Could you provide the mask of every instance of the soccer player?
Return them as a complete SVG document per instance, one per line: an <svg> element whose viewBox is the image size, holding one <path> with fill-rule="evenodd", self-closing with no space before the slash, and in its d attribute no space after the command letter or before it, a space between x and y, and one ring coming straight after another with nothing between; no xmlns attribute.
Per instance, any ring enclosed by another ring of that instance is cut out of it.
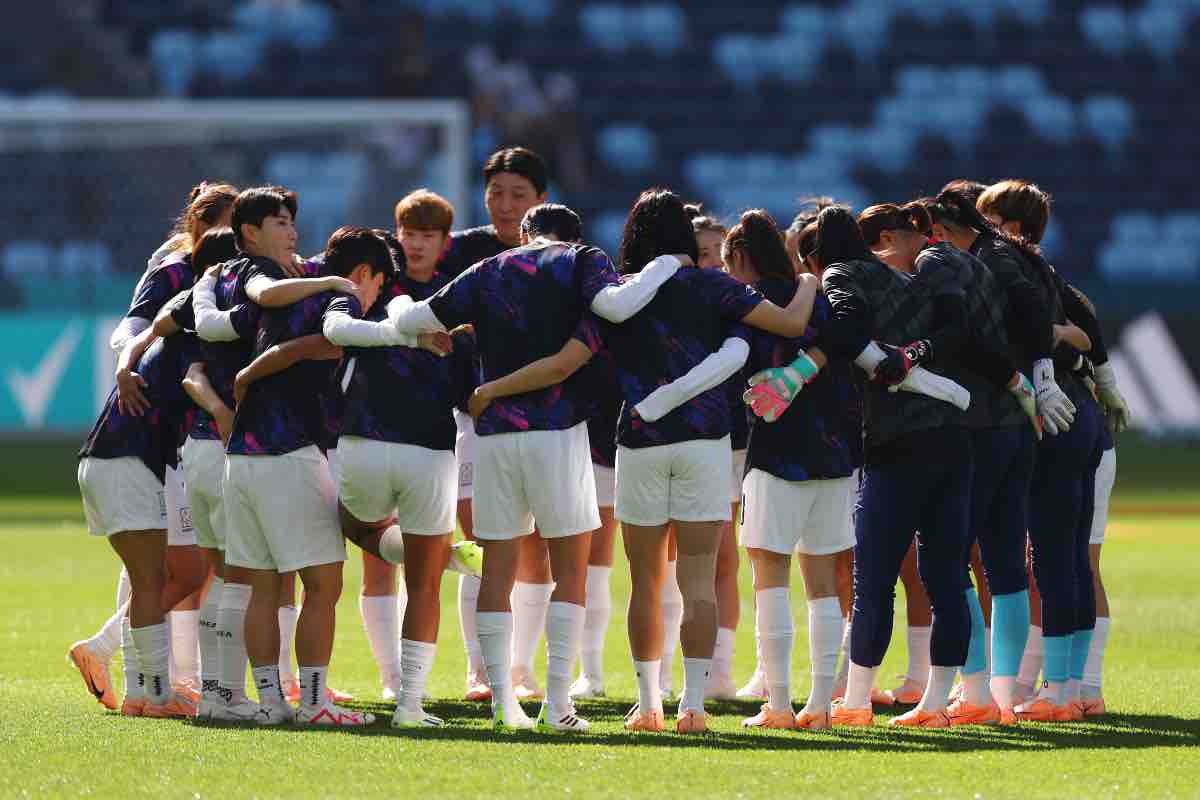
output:
<svg viewBox="0 0 1200 800"><path fill-rule="evenodd" d="M114 388L97 422L80 451L78 477L90 534L107 537L128 572L131 593L128 602L129 647L126 667L135 677L128 683L122 713L130 716L189 717L196 713L192 700L172 689L169 676L170 636L164 615L188 593L170 585L167 563L167 524L164 479L167 466L176 466L178 449L187 428L190 403L180 384L195 355L194 341L184 335L155 343L137 362L136 372L130 371L149 405L135 408L120 402Z"/></svg>
<svg viewBox="0 0 1200 800"><path fill-rule="evenodd" d="M829 729L837 659L843 632L842 613L837 594L837 565L839 554L853 547L853 535L846 525L852 492L850 452L844 435L851 376L849 361L829 363L814 351L813 369L819 357L823 367L795 402L772 424L755 417L751 425L744 489L744 514L740 539L751 561L755 585L756 635L762 654L767 700L758 714L743 721L745 727ZM778 305L785 306L798 290L796 273L772 218L762 210L745 211L724 242L723 256L731 276L752 286ZM791 705L791 655L794 636L789 592L791 556L798 551L808 605L808 623L812 686L805 708L796 716ZM752 338L746 372L789 366L801 354L813 350L831 313L828 301L818 292L805 336L788 340L756 332Z"/></svg>
<svg viewBox="0 0 1200 800"><path fill-rule="evenodd" d="M146 272L136 285L130 309L110 336L110 347L119 354L133 337L149 328L167 301L194 283L191 252L208 229L227 222L236 192L233 186L203 182L192 189L186 206L177 221L172 237L151 257ZM173 676L180 687L193 695L197 686L197 609L205 577L204 565L195 548L196 542L180 474L172 467L165 474L168 509L168 557L172 584L189 589L168 617L172 634ZM86 685L102 704L115 710L116 702L108 672L108 663L124 638L126 689L130 688L138 673L134 647L122 630L127 627L128 577L123 570L118 582L117 611L96 634L71 646L68 656L80 671Z"/></svg>
<svg viewBox="0 0 1200 800"><path fill-rule="evenodd" d="M763 301L762 296L718 270L687 267L675 273L643 311L624 324L616 326L605 336L615 358L625 404L618 425L616 516L621 522L633 583L629 615L629 635L639 687L639 702L625 718L629 730L663 730L660 675L663 640L661 601L667 558L668 524L674 525L679 555L679 587L683 596L684 618L682 630L685 682L676 722L678 732L697 733L706 730L704 699L717 632L716 561L722 524L729 520L728 485L732 455L728 438L731 412L728 391L720 385L743 365L748 347L732 330L741 321L787 335L797 335L805 329L816 283L810 280L786 311ZM666 190L647 190L634 205L624 228L620 260L623 273L640 277L666 263L680 265L679 252L692 263L698 255L695 235L680 198ZM655 389L692 371L714 353L713 372L699 376L704 391L660 418ZM660 345L648 350L648 341Z"/></svg>
<svg viewBox="0 0 1200 800"><path fill-rule="evenodd" d="M255 381L256 362L240 372L235 384L235 397L244 391L229 444L224 488L229 530L226 561L246 572L252 592L246 612L246 643L260 697L259 724L278 724L289 720L312 725L357 726L373 723L373 715L341 708L327 698L326 681L333 640L335 606L340 593L345 548L336 512L336 490L322 452L332 445L326 425L330 395L338 390L333 377L339 353L330 345L328 350ZM271 359L286 342L319 334L338 314L361 317L361 308L372 306L393 263L385 241L370 229L343 227L334 232L325 246L325 270L357 285L355 295L322 292L282 309L267 309L261 316L256 346L257 359ZM285 702L279 682L278 643L275 637L276 605L282 573L297 571L306 590L298 624L296 645L301 694L298 712ZM246 244L277 263L289 257L295 241L294 224L286 204L280 203L258 222L242 222L235 208L235 221ZM245 282L248 295L256 292L255 276Z"/></svg>
<svg viewBox="0 0 1200 800"><path fill-rule="evenodd" d="M486 544L478 608L480 643L491 689L496 729L534 726L517 703L510 681L512 622L510 599L522 539L533 533L535 519L546 542L556 584L545 624L549 656L546 698L537 722L544 728L565 732L587 730L587 722L577 717L568 695L571 668L579 651L591 531L600 526L586 428L586 407L576 381L491 403L476 420L479 442L476 493L476 536ZM391 305L393 320L402 333L437 331L469 322L475 325L485 380L494 380L559 349L571 337L580 338L595 350L596 338L581 316L589 308L608 319L625 320L642 308L677 266L668 264L639 281L619 286L611 263L604 252L578 244L581 228L578 216L565 207L549 204L531 208L521 226L528 244L477 264L425 302L404 306L401 297Z"/></svg>
<svg viewBox="0 0 1200 800"><path fill-rule="evenodd" d="M421 704L434 656L439 623L441 574L450 557L458 476L454 456L455 428L451 409L464 408L475 383L474 337L467 330L454 334L453 353L447 357L401 345L401 337L387 321L387 301L402 294L424 300L447 283L447 279L435 270L437 255L453 221L453 209L445 199L424 189L407 195L397 206L398 242L406 257L404 273L396 272L364 322L342 314L326 320L324 334L335 345L357 345L346 353L351 360L342 382L347 396L339 447L338 483L343 532L386 568L389 583L395 584L395 562L403 563L407 595L397 674L393 676L397 707L392 720L393 727L439 727L443 721L423 711ZM397 648L394 616L388 640L370 640L379 660L379 650ZM408 399L402 406L394 401L398 395Z"/></svg>

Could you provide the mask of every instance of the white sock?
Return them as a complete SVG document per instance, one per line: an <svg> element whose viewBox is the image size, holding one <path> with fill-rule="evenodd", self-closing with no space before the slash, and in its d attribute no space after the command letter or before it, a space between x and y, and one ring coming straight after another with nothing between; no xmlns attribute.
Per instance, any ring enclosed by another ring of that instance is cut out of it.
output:
<svg viewBox="0 0 1200 800"><path fill-rule="evenodd" d="M236 703L246 698L245 681L248 660L245 639L245 617L252 591L249 585L226 582L223 588L218 616L218 626L220 670L219 685L221 694L228 703Z"/></svg>
<svg viewBox="0 0 1200 800"><path fill-rule="evenodd" d="M1019 683L1032 687L1037 685L1038 676L1042 669L1044 655L1042 630L1040 626L1030 625L1029 634L1019 670L1018 679Z"/></svg>
<svg viewBox="0 0 1200 800"><path fill-rule="evenodd" d="M906 673L906 679L919 686L925 686L929 678L930 658L931 626L909 626L907 630L908 656L908 665Z"/></svg>
<svg viewBox="0 0 1200 800"><path fill-rule="evenodd" d="M280 680L284 683L294 683L298 678L292 668L292 661L299 610L293 605L279 606L278 617L280 633L280 644L278 661Z"/></svg>
<svg viewBox="0 0 1200 800"><path fill-rule="evenodd" d="M728 628L718 627L714 648L711 680L715 678L727 681L731 676L736 636L735 630Z"/></svg>
<svg viewBox="0 0 1200 800"><path fill-rule="evenodd" d="M663 687L671 687L673 683L673 660L678 646L683 615L683 599L677 583L677 562L667 561L661 604L664 634L661 659L660 680Z"/></svg>
<svg viewBox="0 0 1200 800"><path fill-rule="evenodd" d="M478 612L476 616L481 653L492 692L492 708L508 708L512 705L511 676L511 657L513 626L513 614L509 612Z"/></svg>
<svg viewBox="0 0 1200 800"><path fill-rule="evenodd" d="M477 673L483 671L484 667L479 641L476 618L478 597L481 581L477 576L460 575L458 597L460 627L467 657L469 673Z"/></svg>
<svg viewBox="0 0 1200 800"><path fill-rule="evenodd" d="M704 713L704 696L706 683L712 668L712 658L690 658L684 655L684 684L679 705L679 711L692 710Z"/></svg>
<svg viewBox="0 0 1200 800"><path fill-rule="evenodd" d="M157 624L131 629L131 634L145 680L145 695L148 702L157 705L164 703L171 694L168 666L170 654L170 640L166 623Z"/></svg>
<svg viewBox="0 0 1200 800"><path fill-rule="evenodd" d="M871 708L870 691L874 686L879 667L864 667L851 662L849 667L844 704L846 708L857 709Z"/></svg>
<svg viewBox="0 0 1200 800"><path fill-rule="evenodd" d="M116 602L116 607L118 610L129 602L132 594L131 584L127 570L122 567L118 580Z"/></svg>
<svg viewBox="0 0 1200 800"><path fill-rule="evenodd" d="M278 663L252 668L252 674L258 695L260 704L281 705L287 703L282 694Z"/></svg>
<svg viewBox="0 0 1200 800"><path fill-rule="evenodd" d="M87 640L88 649L105 664L109 663L117 650L122 646L122 623L128 612L128 600L103 624L99 631Z"/></svg>
<svg viewBox="0 0 1200 800"><path fill-rule="evenodd" d="M611 567L599 566L589 566L587 570L585 619L581 645L582 674L602 683L604 674L603 665L604 646L612 611L610 584Z"/></svg>
<svg viewBox="0 0 1200 800"><path fill-rule="evenodd" d="M554 584L535 584L516 581L510 597L513 617L512 652L512 667L532 672L534 655L546 625L546 617Z"/></svg>
<svg viewBox="0 0 1200 800"><path fill-rule="evenodd" d="M377 664L384 686L395 688L398 675L399 663L398 645L400 634L397 595L371 596L359 595L360 611L372 654Z"/></svg>
<svg viewBox="0 0 1200 800"><path fill-rule="evenodd" d="M968 704L976 706L986 706L991 704L992 700L987 671L961 676L963 686L964 699Z"/></svg>
<svg viewBox="0 0 1200 800"><path fill-rule="evenodd" d="M792 649L794 640L794 628L790 605L790 593L787 586L757 590L755 594L756 636L760 643L765 682L767 687L769 707L774 710L791 710L790 690Z"/></svg>
<svg viewBox="0 0 1200 800"><path fill-rule="evenodd" d="M173 640L172 621L172 613L168 611L163 614L163 621L166 626L169 651L168 649L167 670L168 680L173 686L175 682L175 665L170 651Z"/></svg>
<svg viewBox="0 0 1200 800"><path fill-rule="evenodd" d="M298 665L300 687L301 707L310 710L317 710L326 704L328 665Z"/></svg>
<svg viewBox="0 0 1200 800"><path fill-rule="evenodd" d="M398 526L392 525L382 532L379 544L380 557L385 561L394 565L403 566L404 560L403 532Z"/></svg>
<svg viewBox="0 0 1200 800"><path fill-rule="evenodd" d="M990 678L989 685L992 697L1001 709L1011 709L1015 706L1016 690L1016 678L1012 676L998 676L994 675Z"/></svg>
<svg viewBox="0 0 1200 800"><path fill-rule="evenodd" d="M639 708L644 713L649 713L655 711L662 711L662 701L660 685L661 660L642 661L634 660L633 664L638 685L639 699Z"/></svg>
<svg viewBox="0 0 1200 800"><path fill-rule="evenodd" d="M1064 703L1070 703L1079 700L1080 696L1080 681L1076 679L1071 678L1067 680L1065 692L1063 699Z"/></svg>
<svg viewBox="0 0 1200 800"><path fill-rule="evenodd" d="M218 623L221 596L223 592L224 582L220 577L214 577L199 612L198 621L198 636L200 651L201 683L203 692L215 696L219 685L220 669Z"/></svg>
<svg viewBox="0 0 1200 800"><path fill-rule="evenodd" d="M851 660L851 618L843 616L843 625L839 656L839 667L835 677L835 692L840 687L844 692L848 683L848 677Z"/></svg>
<svg viewBox="0 0 1200 800"><path fill-rule="evenodd" d="M761 636L758 631L756 624L755 639L756 662L755 671L756 674L765 676L765 664ZM840 628L839 633L840 636Z"/></svg>
<svg viewBox="0 0 1200 800"><path fill-rule="evenodd" d="M436 653L436 643L429 643L406 639L402 639L400 645L400 658L402 687L398 703L408 710L415 711L421 708L428 679Z"/></svg>
<svg viewBox="0 0 1200 800"><path fill-rule="evenodd" d="M920 710L928 712L943 710L948 706L949 696L954 684L954 679L959 669L958 667L930 666L929 679L922 698L917 707Z"/></svg>
<svg viewBox="0 0 1200 800"><path fill-rule="evenodd" d="M129 698L143 698L145 694L145 680L137 654L137 650L133 640L131 625L127 614L122 621L122 648L125 690L125 696Z"/></svg>
<svg viewBox="0 0 1200 800"><path fill-rule="evenodd" d="M826 713L830 711L842 629L842 620L839 601L836 597L827 597L808 601L808 627L810 658L812 669L812 686L805 708L808 713Z"/></svg>
<svg viewBox="0 0 1200 800"><path fill-rule="evenodd" d="M171 622L171 651L174 668L173 680L177 683L187 681L198 683L200 666L199 637L199 610L187 610L170 612Z"/></svg>
<svg viewBox="0 0 1200 800"><path fill-rule="evenodd" d="M565 602L551 602L548 609L546 627L547 653L547 677L545 698L553 714L564 711L571 706L568 694L571 681L571 670L579 653L586 613L583 606Z"/></svg>
<svg viewBox="0 0 1200 800"><path fill-rule="evenodd" d="M1064 705L1067 689L1067 682L1052 682L1046 681L1036 696L1050 700L1056 706Z"/></svg>
<svg viewBox="0 0 1200 800"><path fill-rule="evenodd" d="M992 671L992 628L988 625L985 629L985 637L984 641L985 647L985 661L986 665L985 670L988 675L990 675Z"/></svg>
<svg viewBox="0 0 1200 800"><path fill-rule="evenodd" d="M1108 617L1097 617L1082 681L1081 691L1082 697L1095 698L1101 696L1103 663L1106 646L1112 620Z"/></svg>

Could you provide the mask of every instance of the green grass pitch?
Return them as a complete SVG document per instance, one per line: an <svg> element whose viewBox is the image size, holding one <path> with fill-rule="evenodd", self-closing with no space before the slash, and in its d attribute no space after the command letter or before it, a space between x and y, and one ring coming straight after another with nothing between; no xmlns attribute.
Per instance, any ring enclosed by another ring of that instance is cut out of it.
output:
<svg viewBox="0 0 1200 800"><path fill-rule="evenodd" d="M0 797L97 796L231 797L520 796L778 796L785 794L850 797L1195 797L1200 791L1200 607L1198 595L1200 500L1191 470L1191 493L1126 473L1102 558L1114 619L1104 677L1109 716L1083 724L898 732L884 727L819 734L741 731L740 720L756 710L751 703L712 703L708 736L626 735L620 721L636 693L621 616L628 593L627 570L620 556L613 572L614 613L607 650L609 700L580 703L580 713L596 723L593 734L576 738L523 734L495 737L485 707L460 701L465 666L455 607L455 579L445 579L441 638L428 709L447 719L448 728L433 732L391 731L357 608L360 567L355 554L348 565L330 682L357 695L356 705L381 716L375 727L357 732L211 727L176 721L126 719L106 711L89 696L63 656L71 641L91 634L111 612L118 564L108 545L85 534L77 497L0 497L0 620L4 646L0 648ZM744 681L753 667L753 620L749 582L744 580L734 680ZM798 577L794 587L798 643L793 664L798 702L808 687L805 616ZM880 681L886 686L904 669L902 613ZM120 686L119 656L112 675Z"/></svg>

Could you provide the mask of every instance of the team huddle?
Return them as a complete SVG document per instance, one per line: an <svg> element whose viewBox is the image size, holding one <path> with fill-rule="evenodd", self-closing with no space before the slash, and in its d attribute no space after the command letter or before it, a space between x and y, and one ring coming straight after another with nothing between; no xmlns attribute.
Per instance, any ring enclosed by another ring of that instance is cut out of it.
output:
<svg viewBox="0 0 1200 800"><path fill-rule="evenodd" d="M629 731L664 731L676 647L684 653L675 729L683 735L707 730L705 700L739 697L764 701L743 726L814 730L874 724L873 705L912 705L890 724L917 727L1071 721L1104 713L1100 675L1110 619L1098 563L1116 465L1112 437L1129 423L1092 303L1053 270L1038 246L1050 218L1050 198L1031 182L951 182L936 196L853 211L830 200L815 200L782 232L764 210L747 210L731 228L666 189L644 191L628 215L616 260L587 243L578 214L547 199L546 167L533 151L509 147L490 156L483 172L489 226L451 233L455 209L436 193L417 189L396 204L394 232L345 225L309 260L296 254L297 195L282 187L196 186L173 234L153 255L110 345L119 354L115 387L80 452L78 478L89 532L107 538L123 563L114 615L68 653L95 698L126 715L265 725L365 726L375 721L327 683L348 540L363 552L360 610L396 728L443 727L423 706L438 642L443 571L459 572L458 608L467 657L466 699L491 703L494 728L586 733L575 700L605 696L604 654L617 523L630 570L628 637L639 694L624 723ZM740 690L732 676L740 544L753 574L757 669ZM811 687L799 712L792 705L792 560L801 570L807 603ZM891 637L896 580L905 585L909 669L897 689L876 687ZM107 667L118 649L124 654L124 700L118 705ZM544 689L533 672L534 653L544 633L547 658ZM247 661L258 700L246 694ZM541 700L535 719L520 703Z"/></svg>

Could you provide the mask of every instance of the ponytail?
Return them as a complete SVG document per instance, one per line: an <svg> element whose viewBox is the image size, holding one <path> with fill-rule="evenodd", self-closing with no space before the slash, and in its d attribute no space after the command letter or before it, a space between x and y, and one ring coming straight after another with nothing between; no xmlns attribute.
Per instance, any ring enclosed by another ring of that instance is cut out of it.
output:
<svg viewBox="0 0 1200 800"><path fill-rule="evenodd" d="M1022 236L1015 236L995 226L983 216L979 207L985 207L982 196L978 207L966 192L956 189L944 189L927 207L930 216L935 223L972 231L978 234L989 234L1005 241L1035 263L1045 263L1041 255L1038 245Z"/></svg>
<svg viewBox="0 0 1200 800"><path fill-rule="evenodd" d="M857 260L873 261L877 260L866 244L861 230L851 210L844 206L835 205L822 209L817 219L817 245L815 254L821 270L835 263L842 263Z"/></svg>
<svg viewBox="0 0 1200 800"><path fill-rule="evenodd" d="M858 222L864 241L871 246L878 244L882 232L890 230L900 230L927 235L932 226L930 216L924 205L919 202L912 202L902 207L891 204L881 204L872 206L864 210L858 217Z"/></svg>
<svg viewBox="0 0 1200 800"><path fill-rule="evenodd" d="M795 281L795 271L785 249L779 230L769 213L761 209L752 209L743 213L739 221L728 233L722 247L722 255L725 260L735 251L743 252L760 275L764 278L772 278L791 281Z"/></svg>

